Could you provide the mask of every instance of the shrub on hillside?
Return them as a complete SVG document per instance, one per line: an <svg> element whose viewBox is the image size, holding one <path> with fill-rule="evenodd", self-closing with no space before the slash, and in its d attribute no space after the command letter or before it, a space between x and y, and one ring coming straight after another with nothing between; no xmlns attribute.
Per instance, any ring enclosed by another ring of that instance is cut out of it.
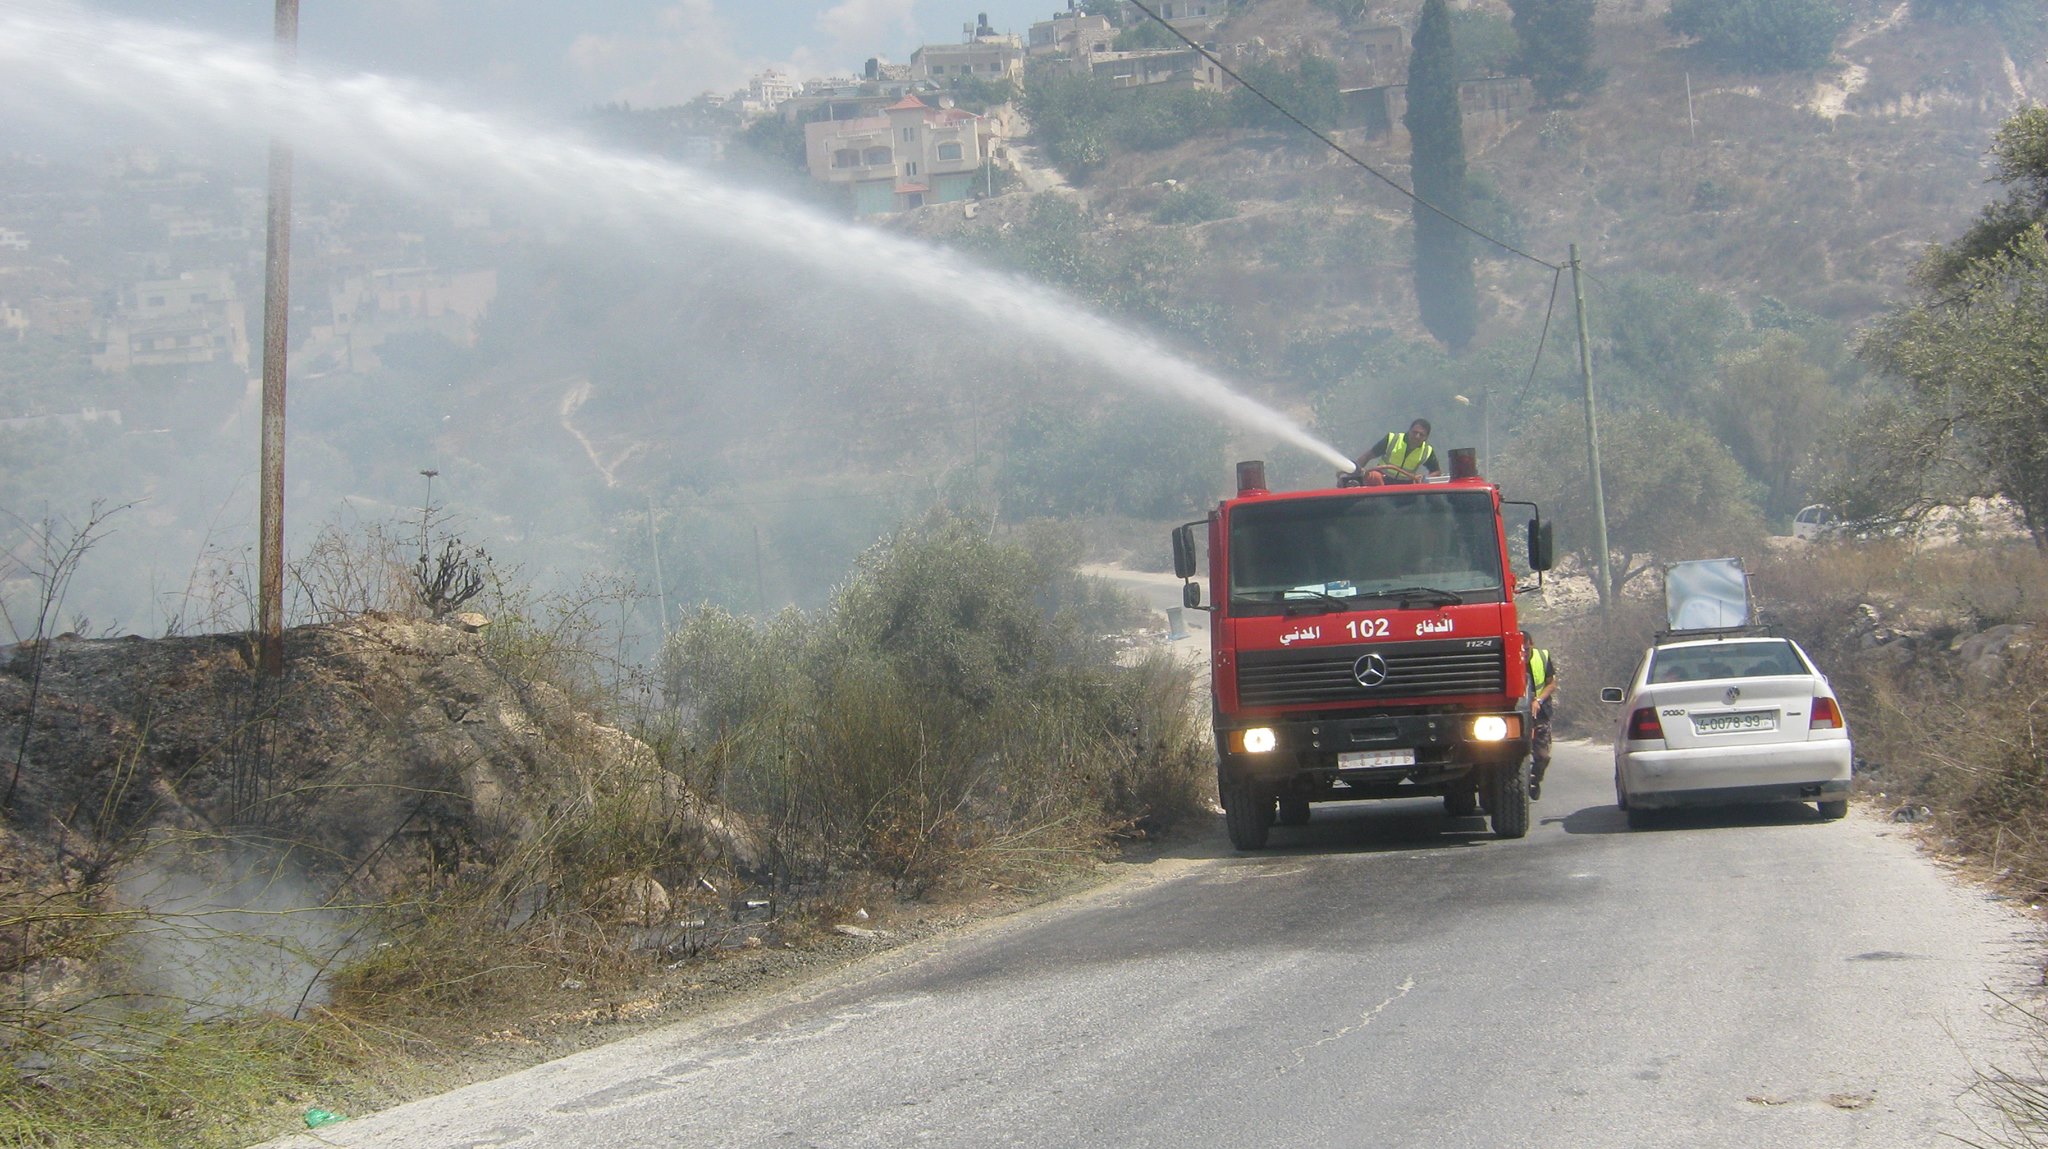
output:
<svg viewBox="0 0 2048 1149"><path fill-rule="evenodd" d="M1014 542L991 539L987 523L941 513L898 532L868 554L826 612L814 618L790 614L764 626L708 609L687 620L667 649L668 692L677 709L685 771L766 831L778 875L804 881L850 870L873 873L913 892L969 875L1021 881L1087 856L1123 827L1159 827L1197 808L1208 761L1187 670L1163 656L1121 666L1100 633L1130 620L1129 608L1071 572L1075 553L1058 536L1030 532Z"/></svg>
<svg viewBox="0 0 2048 1149"><path fill-rule="evenodd" d="M1168 191L1160 204L1153 212L1155 222L1168 225L1206 222L1230 217L1237 212L1228 198L1210 187L1181 184Z"/></svg>
<svg viewBox="0 0 2048 1149"><path fill-rule="evenodd" d="M1827 64L1836 39L1850 22L1850 13L1828 0L1673 0L1665 20L1673 32L1694 38L1701 53L1725 65L1742 71L1767 72L1813 69Z"/></svg>

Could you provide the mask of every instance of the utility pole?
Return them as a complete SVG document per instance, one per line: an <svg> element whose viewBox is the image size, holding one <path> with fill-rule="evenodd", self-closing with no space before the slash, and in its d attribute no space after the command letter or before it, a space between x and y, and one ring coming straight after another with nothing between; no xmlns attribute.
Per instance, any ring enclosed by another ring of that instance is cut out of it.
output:
<svg viewBox="0 0 2048 1149"><path fill-rule="evenodd" d="M262 675L280 677L284 668L282 626L284 459L289 296L289 256L292 210L293 154L283 136L274 136L270 145L261 410L261 435L259 491L259 665ZM299 0L276 0L275 17L276 62L280 79L295 66L299 18Z"/></svg>
<svg viewBox="0 0 2048 1149"><path fill-rule="evenodd" d="M1604 621L1609 614L1611 592L1609 543L1600 457L1587 317L1581 278L1581 264L1576 243L1570 245L1569 252L1579 337L1580 366L1584 390L1589 466L1595 527L1599 603Z"/></svg>
<svg viewBox="0 0 2048 1149"><path fill-rule="evenodd" d="M662 571L661 552L654 500L650 492L648 496L648 521L655 579L657 584L657 597L665 648L671 637L665 594L665 582Z"/></svg>

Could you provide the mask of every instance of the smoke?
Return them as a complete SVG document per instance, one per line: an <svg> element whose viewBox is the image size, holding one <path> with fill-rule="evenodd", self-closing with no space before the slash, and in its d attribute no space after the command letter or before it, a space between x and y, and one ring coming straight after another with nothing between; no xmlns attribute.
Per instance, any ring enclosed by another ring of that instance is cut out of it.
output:
<svg viewBox="0 0 2048 1149"><path fill-rule="evenodd" d="M230 839L160 836L115 875L115 890L124 908L141 913L125 940L131 980L147 994L198 1019L260 1011L289 1017L328 1000L323 973L374 943L355 916L329 907L284 847Z"/></svg>

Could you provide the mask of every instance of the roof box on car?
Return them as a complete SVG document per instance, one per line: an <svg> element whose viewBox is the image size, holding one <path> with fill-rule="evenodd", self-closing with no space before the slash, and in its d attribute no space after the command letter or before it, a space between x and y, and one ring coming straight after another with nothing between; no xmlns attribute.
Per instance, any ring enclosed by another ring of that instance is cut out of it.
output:
<svg viewBox="0 0 2048 1149"><path fill-rule="evenodd" d="M1721 558L1674 563L1666 569L1664 578L1669 634L1676 636L1721 633L1748 628L1752 625L1751 603L1746 571L1740 558Z"/></svg>

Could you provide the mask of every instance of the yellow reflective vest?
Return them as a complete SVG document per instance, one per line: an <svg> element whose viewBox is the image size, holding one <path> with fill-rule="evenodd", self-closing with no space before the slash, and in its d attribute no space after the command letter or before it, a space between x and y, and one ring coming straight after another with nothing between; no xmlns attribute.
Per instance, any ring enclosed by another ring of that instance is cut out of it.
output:
<svg viewBox="0 0 2048 1149"><path fill-rule="evenodd" d="M1426 442L1421 443L1412 448L1408 446L1405 433L1390 433L1385 441L1383 454L1385 461L1390 465L1412 473L1419 472L1434 460L1435 453L1433 445Z"/></svg>
<svg viewBox="0 0 2048 1149"><path fill-rule="evenodd" d="M1540 693L1555 675L1551 656L1548 651L1530 646L1528 650L1528 668L1532 695Z"/></svg>

